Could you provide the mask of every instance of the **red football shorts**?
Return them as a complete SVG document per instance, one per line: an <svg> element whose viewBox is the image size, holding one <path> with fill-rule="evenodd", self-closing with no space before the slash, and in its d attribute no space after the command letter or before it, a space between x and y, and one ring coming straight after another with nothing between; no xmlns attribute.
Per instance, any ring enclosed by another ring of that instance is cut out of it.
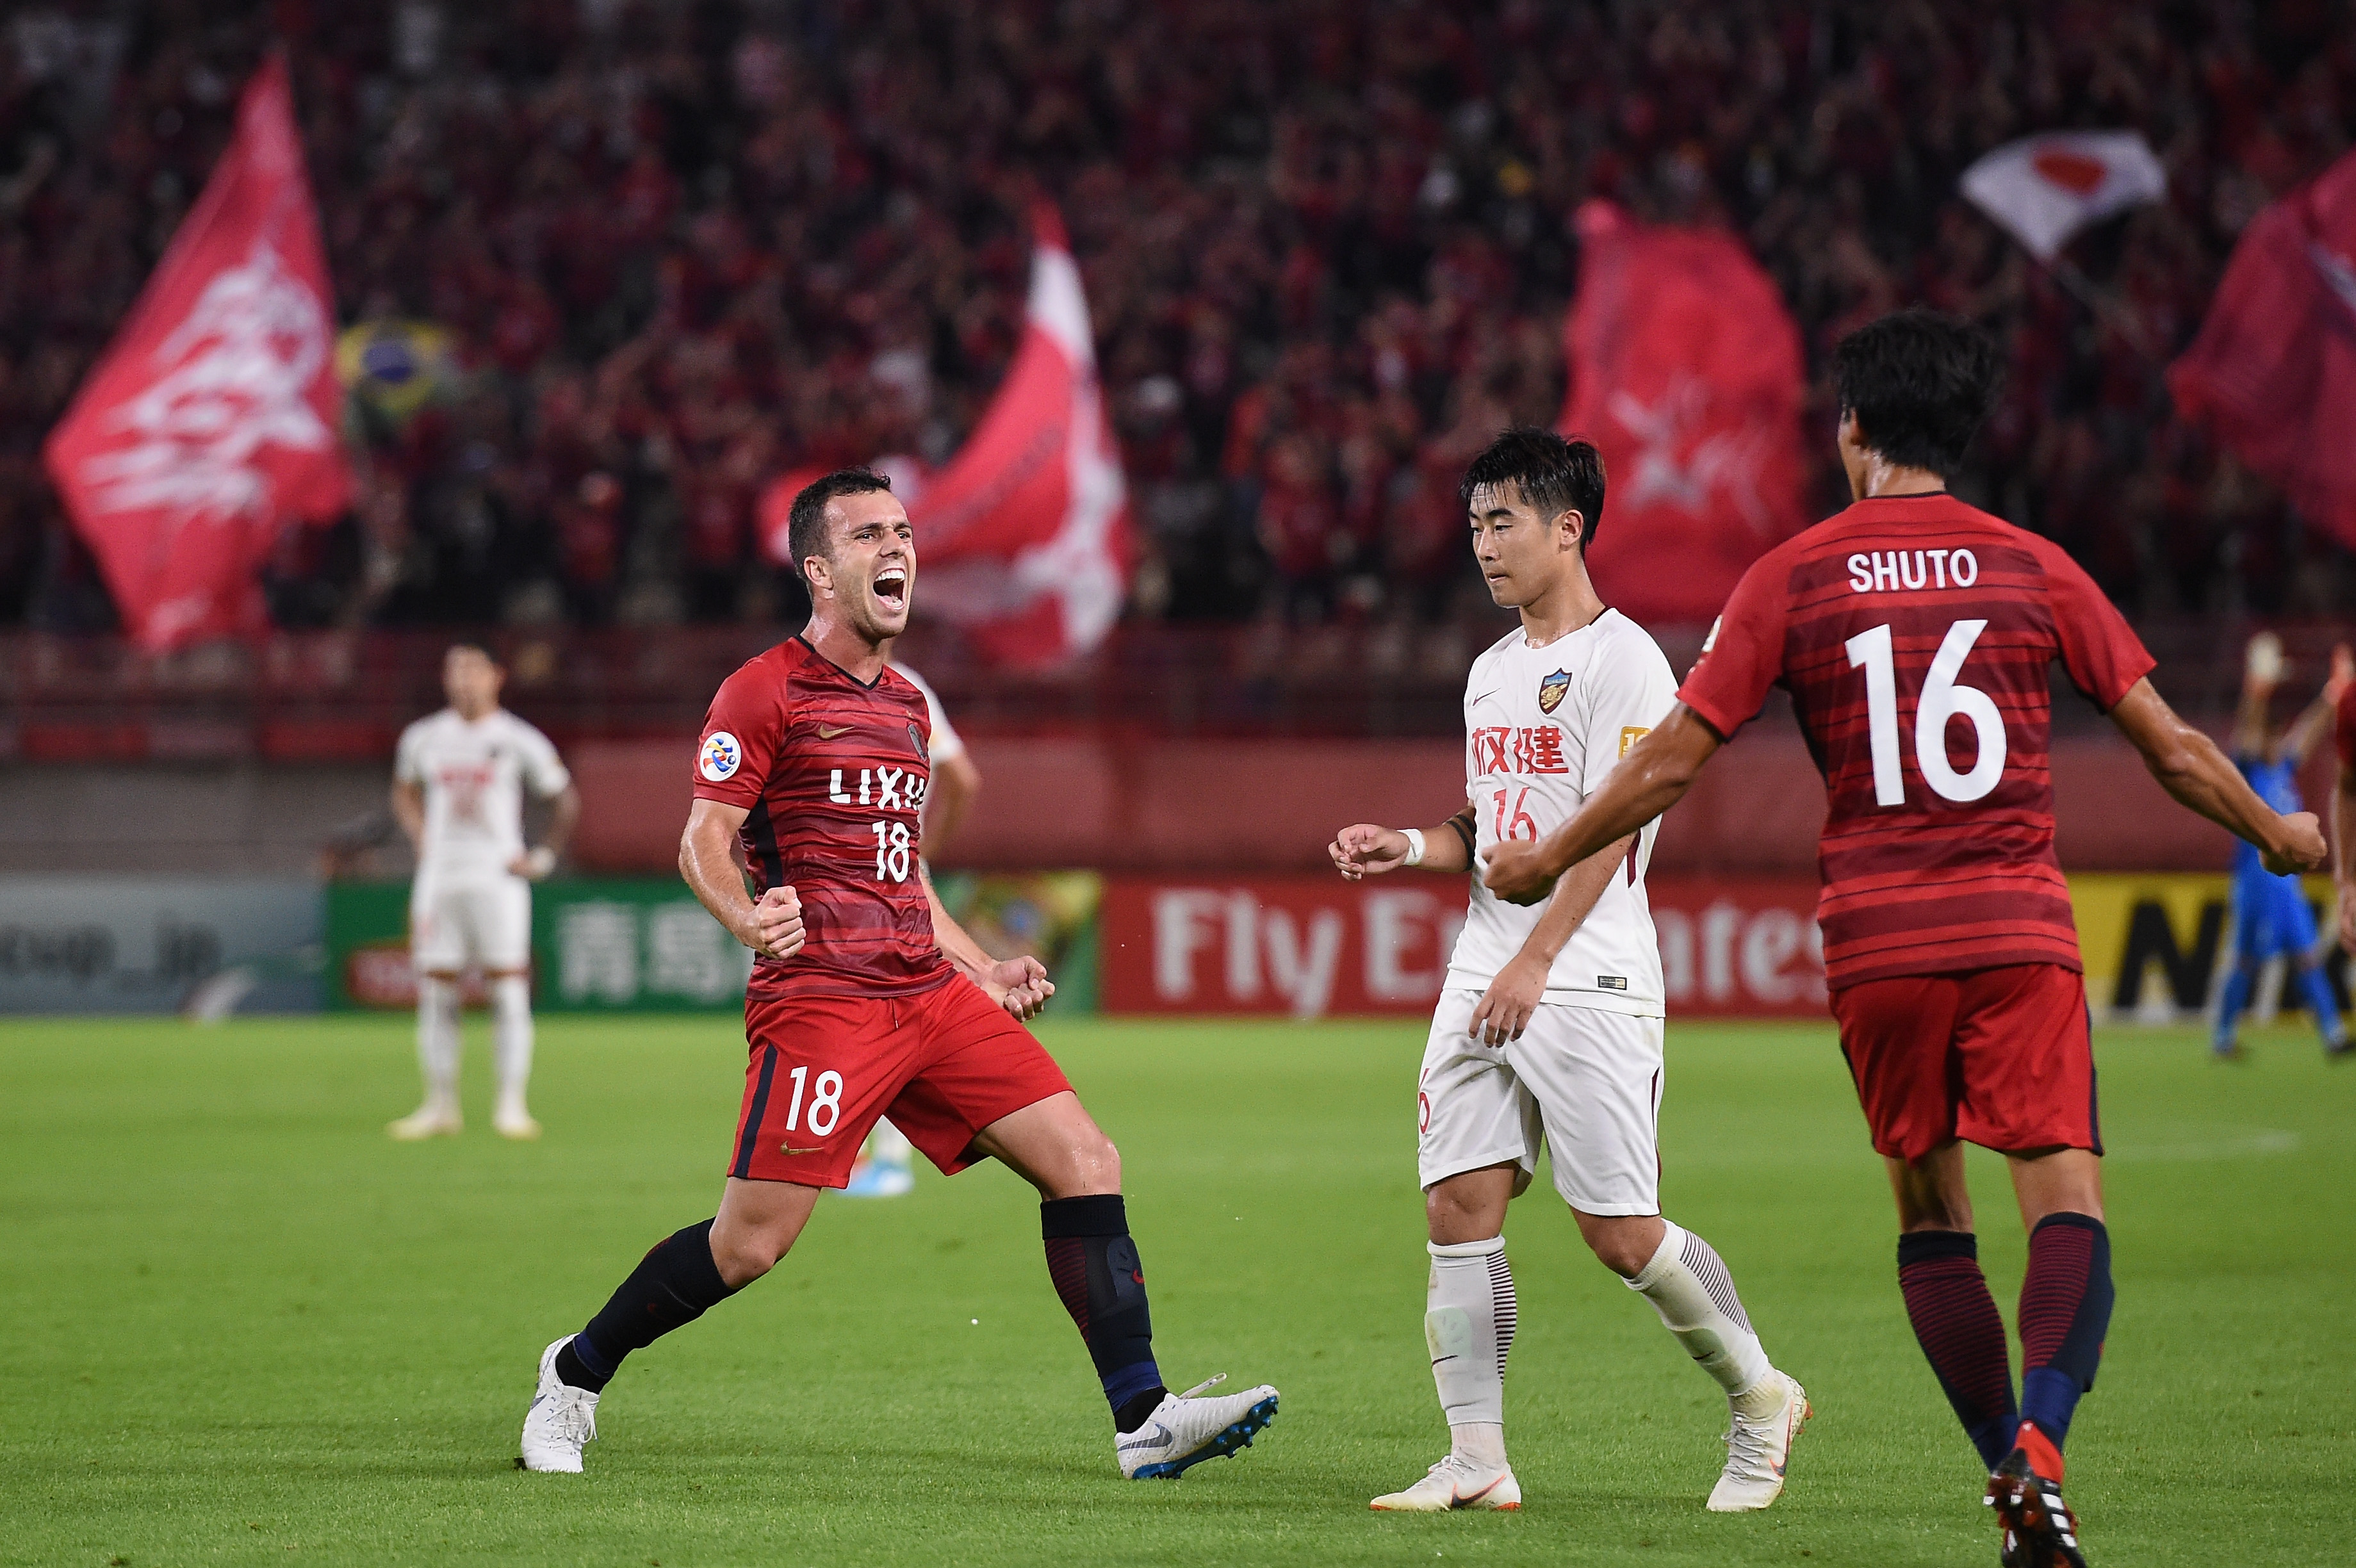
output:
<svg viewBox="0 0 2356 1568"><path fill-rule="evenodd" d="M959 976L930 990L897 998L800 997L747 1001L748 1069L731 1176L839 1189L846 1185L860 1149L875 1122L885 1115L946 1174L972 1164L970 1146L976 1133L1009 1114L1069 1089L1068 1081L1044 1048L980 987Z"/></svg>
<svg viewBox="0 0 2356 1568"><path fill-rule="evenodd" d="M2083 976L2054 964L2026 964L1947 976L1905 976L1860 983L1834 991L1829 1003L1877 1152L1912 1161L1957 1138L2008 1153L2065 1147L2102 1153Z"/></svg>

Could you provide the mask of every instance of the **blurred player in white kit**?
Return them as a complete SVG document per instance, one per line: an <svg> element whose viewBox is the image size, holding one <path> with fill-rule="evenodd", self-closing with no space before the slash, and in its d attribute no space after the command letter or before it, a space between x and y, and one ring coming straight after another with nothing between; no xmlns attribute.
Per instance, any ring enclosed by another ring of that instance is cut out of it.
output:
<svg viewBox="0 0 2356 1568"><path fill-rule="evenodd" d="M425 1096L416 1113L388 1125L390 1136L406 1141L459 1133L460 977L470 963L483 972L492 1003L498 1092L493 1126L509 1139L534 1139L541 1133L525 1099L534 1044L530 990L530 884L552 871L578 818L579 799L567 771L546 735L498 705L505 673L485 648L462 643L446 651L443 673L448 708L408 726L398 746L391 806L417 853L410 915L412 959L418 974L418 1047ZM554 805L546 843L527 849L523 834L522 791L527 787Z"/></svg>
<svg viewBox="0 0 2356 1568"><path fill-rule="evenodd" d="M1425 1189L1430 1254L1425 1334L1452 1451L1411 1486L1372 1500L1375 1510L1518 1509L1522 1498L1503 1439L1503 1376L1519 1311L1502 1232L1509 1200L1528 1185L1542 1146L1551 1150L1556 1185L1596 1257L1647 1299L1680 1346L1728 1395L1727 1460L1707 1506L1722 1512L1765 1509L1782 1492L1791 1441L1809 1411L1802 1386L1771 1364L1722 1260L1708 1242L1661 1216L1657 1127L1665 1051L1664 978L1644 881L1657 820L1571 869L1543 907L1516 907L1494 896L1476 880L1430 1032L1418 1087L1419 1180ZM1474 660L1466 688L1467 805L1431 828L1399 830L1363 823L1341 830L1329 850L1351 880L1411 866L1463 876L1505 841L1536 839L1572 816L1632 745L1673 709L1676 686L1666 660L1644 629L1601 603L1584 563L1602 512L1605 474L1594 446L1538 429L1504 432L1472 464L1462 484L1476 556L1495 603L1519 610L1521 625Z"/></svg>
<svg viewBox="0 0 2356 1568"><path fill-rule="evenodd" d="M929 712L931 785L921 810L921 853L927 860L936 856L968 810L980 784L980 775L937 694L914 668L894 660L890 667L911 682L924 697ZM887 1119L878 1121L842 1194L850 1198L887 1198L904 1195L914 1189L913 1147L905 1136Z"/></svg>

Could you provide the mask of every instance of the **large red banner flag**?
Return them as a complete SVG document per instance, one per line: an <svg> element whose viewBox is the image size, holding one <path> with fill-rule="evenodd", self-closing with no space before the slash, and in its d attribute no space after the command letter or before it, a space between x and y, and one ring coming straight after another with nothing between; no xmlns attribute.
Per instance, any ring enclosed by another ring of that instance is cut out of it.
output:
<svg viewBox="0 0 2356 1568"><path fill-rule="evenodd" d="M2250 467L2280 485L2308 521L2356 546L2356 153L2349 153L2315 180L2265 208L2238 240L2196 340L2168 371L2167 383L2183 418L2210 427Z"/></svg>
<svg viewBox="0 0 2356 1568"><path fill-rule="evenodd" d="M271 58L246 87L230 145L111 345L46 443L50 476L102 569L127 630L151 651L256 629L265 621L256 574L283 528L292 521L330 519L349 501L353 480L337 436L339 390L333 368L333 299L283 61Z"/></svg>
<svg viewBox="0 0 2356 1568"><path fill-rule="evenodd" d="M1608 475L1606 505L1590 565L1601 594L1622 612L1648 625L1707 624L1716 616L1742 571L1762 553L1806 525L1799 417L1804 383L1799 333L1773 282L1735 237L1720 231L1644 224L1605 201L1590 201L1576 216L1582 249L1578 292L1565 325L1569 389L1559 429L1596 443Z"/></svg>
<svg viewBox="0 0 2356 1568"><path fill-rule="evenodd" d="M1037 667L1076 656L1096 647L1117 621L1125 600L1130 549L1125 480L1104 406L1081 280L1057 213L1044 204L1033 212L1034 243L1025 328L1006 379L967 443L928 480L911 506L920 562L916 603L961 627L980 656L997 664Z"/></svg>

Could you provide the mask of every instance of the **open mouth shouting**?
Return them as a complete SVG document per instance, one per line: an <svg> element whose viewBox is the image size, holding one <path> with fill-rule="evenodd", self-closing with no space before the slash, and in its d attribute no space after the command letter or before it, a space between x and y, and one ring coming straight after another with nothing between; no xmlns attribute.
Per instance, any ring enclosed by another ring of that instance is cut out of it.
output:
<svg viewBox="0 0 2356 1568"><path fill-rule="evenodd" d="M905 566L895 564L885 566L879 571L873 581L873 592L881 604L887 612L903 613L908 608L908 572Z"/></svg>

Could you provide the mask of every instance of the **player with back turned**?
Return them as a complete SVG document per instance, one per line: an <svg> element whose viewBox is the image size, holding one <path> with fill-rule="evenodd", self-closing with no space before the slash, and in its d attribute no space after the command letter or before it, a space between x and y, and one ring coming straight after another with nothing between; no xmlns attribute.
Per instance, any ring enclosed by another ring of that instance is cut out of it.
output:
<svg viewBox="0 0 2356 1568"><path fill-rule="evenodd" d="M1124 1477L1158 1479L1245 1445L1276 1413L1274 1388L1199 1398L1223 1376L1181 1395L1165 1390L1153 1356L1144 1274L1125 1218L1119 1157L1050 1057L1018 1020L1035 1015L1055 989L1036 959L993 961L943 911L918 857L920 812L930 786L928 711L917 688L888 667L889 647L906 625L917 568L913 528L883 475L846 469L817 480L796 496L788 528L814 606L804 631L746 664L721 686L705 721L680 858L682 874L712 915L757 955L746 996L746 1088L719 1212L658 1243L583 1329L547 1346L521 1438L521 1467L578 1473L601 1392L626 1356L694 1318L771 1270L795 1243L824 1189L843 1188L866 1134L885 1113L945 1174L994 1157L1038 1188L1048 1274L1089 1350L1116 1424L1115 1458Z"/></svg>
<svg viewBox="0 0 2356 1568"><path fill-rule="evenodd" d="M1785 688L1827 787L1819 909L1832 1009L1876 1150L1884 1157L1900 1215L1899 1275L1911 1322L1944 1392L1987 1467L2008 1568L2083 1567L2074 1519L2062 1498L2062 1448L2080 1394L2093 1386L2114 1299L2100 1178L2101 1145L2083 974L2066 884L2054 854L2048 668L2054 660L2129 740L2170 796L2256 847L2270 871L2312 869L2326 850L2311 814L2279 815L2258 797L2220 747L2169 709L2147 679L2154 663L2115 607L2061 549L1956 500L1945 491L1992 400L1998 364L1993 344L1973 325L1911 310L1860 327L1836 348L1839 448L1856 504L1763 555L1739 582L1674 708L1566 824L1536 843L1501 845L1484 873L1490 890L1519 902L1538 900L1564 872L1667 810L1777 685ZM2030 1242L2018 1320L2025 1369L2016 1402L2003 1325L1978 1264L1961 1141L2004 1153Z"/></svg>

